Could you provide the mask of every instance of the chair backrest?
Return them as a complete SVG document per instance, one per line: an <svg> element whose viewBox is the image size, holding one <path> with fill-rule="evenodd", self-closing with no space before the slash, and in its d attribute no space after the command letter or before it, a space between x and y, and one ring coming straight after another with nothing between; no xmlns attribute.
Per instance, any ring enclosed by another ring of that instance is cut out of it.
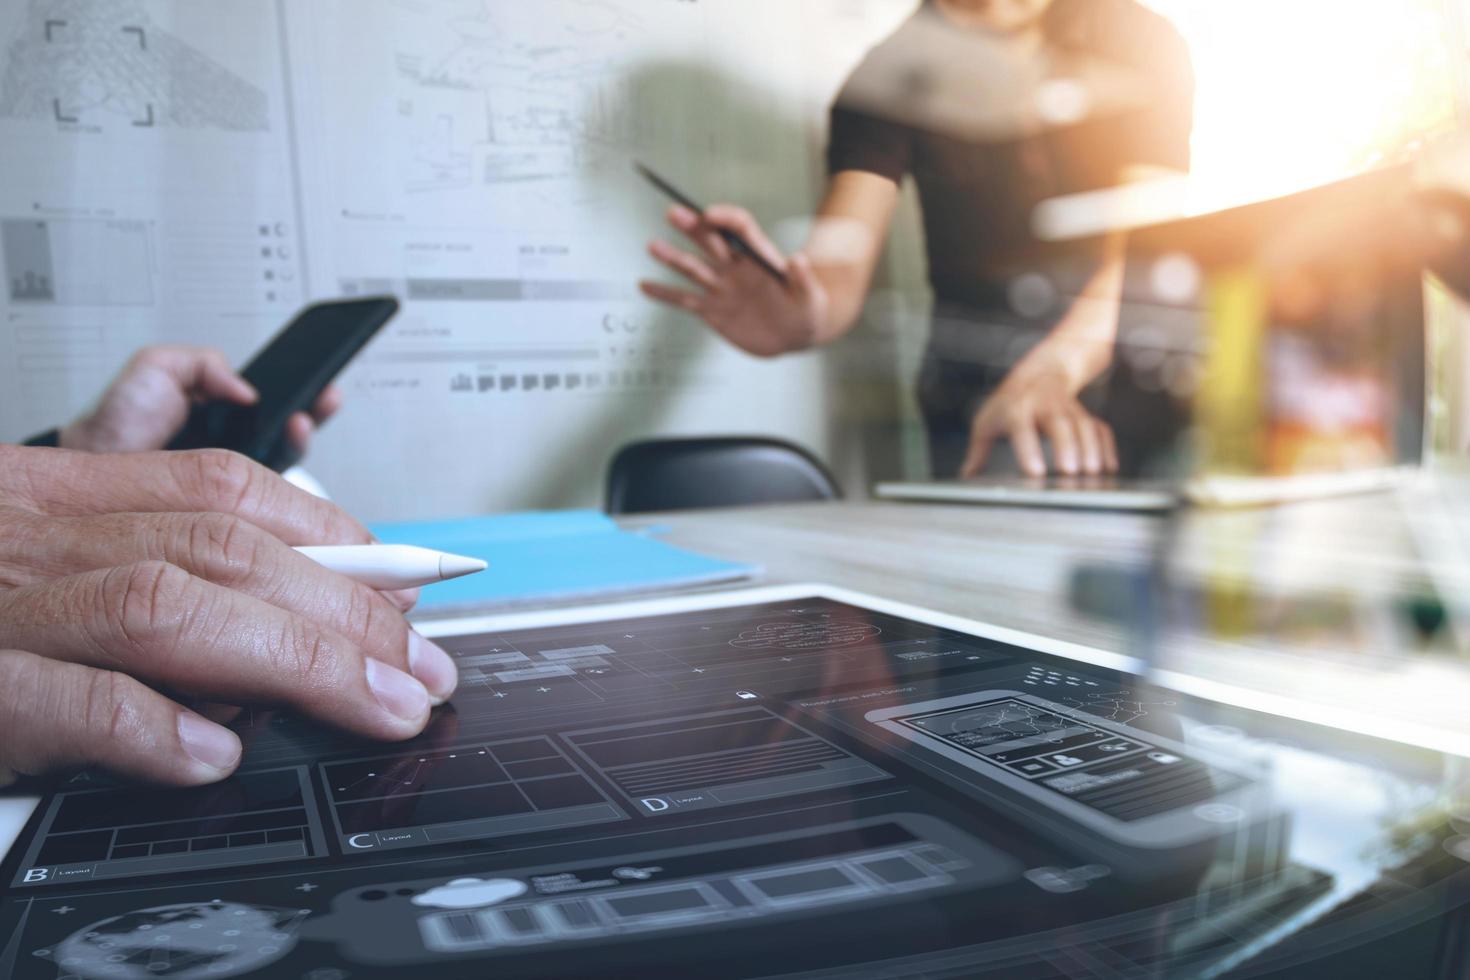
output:
<svg viewBox="0 0 1470 980"><path fill-rule="evenodd" d="M713 437L650 440L631 444L618 451L610 465L606 484L605 511L616 514L835 499L841 497L840 487L821 462L804 449L781 440L759 437Z"/></svg>

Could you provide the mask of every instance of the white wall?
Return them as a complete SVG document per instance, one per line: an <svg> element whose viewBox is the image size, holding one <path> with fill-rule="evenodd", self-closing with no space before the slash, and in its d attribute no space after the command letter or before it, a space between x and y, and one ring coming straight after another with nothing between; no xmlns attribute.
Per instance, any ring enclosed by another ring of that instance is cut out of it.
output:
<svg viewBox="0 0 1470 980"><path fill-rule="evenodd" d="M307 299L389 288L408 297L403 313L344 376L350 403L320 436L309 464L340 500L370 519L597 503L605 461L623 441L666 433L761 432L791 437L830 458L854 490L869 476L917 471L922 462L906 392L923 326L922 260L911 208L902 220L867 323L833 350L763 363L736 353L695 323L637 298L635 279L655 271L642 246L659 228L664 203L631 174L630 160L641 158L703 198L741 201L794 245L821 191L826 105L860 54L913 9L910 0L219 0L25 0L0 10L0 213L7 280L47 274L52 289L0 291L0 438L14 439L72 416L137 345L163 340L215 344L241 361ZM417 298L445 285L502 298L463 300ZM126 69L106 74L77 67L98 64Z"/></svg>

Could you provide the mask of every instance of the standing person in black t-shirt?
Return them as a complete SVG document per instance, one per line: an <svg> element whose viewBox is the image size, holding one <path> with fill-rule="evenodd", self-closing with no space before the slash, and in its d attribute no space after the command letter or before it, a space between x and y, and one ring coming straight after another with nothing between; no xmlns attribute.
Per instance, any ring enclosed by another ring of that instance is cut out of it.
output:
<svg viewBox="0 0 1470 980"><path fill-rule="evenodd" d="M1123 270L1119 241L1040 247L1029 232L1032 209L1042 200L1188 167L1193 85L1187 49L1171 25L1133 0L926 0L915 14L865 58L846 83L831 112L830 182L812 235L803 251L783 258L747 211L725 204L700 213L671 207L668 221L699 248L695 254L653 241L650 254L698 288L693 291L644 281L644 294L699 316L729 341L752 354L770 356L827 342L844 334L858 319L891 223L903 176L913 174L921 199L935 311L918 390L936 474L977 473L997 440L1008 439L1024 472L1046 473L1042 439L1050 443L1053 466L1064 474L1117 471L1120 457L1112 428L1082 405L1081 394L1112 362ZM717 229L740 233L788 274L786 286L729 250Z"/></svg>

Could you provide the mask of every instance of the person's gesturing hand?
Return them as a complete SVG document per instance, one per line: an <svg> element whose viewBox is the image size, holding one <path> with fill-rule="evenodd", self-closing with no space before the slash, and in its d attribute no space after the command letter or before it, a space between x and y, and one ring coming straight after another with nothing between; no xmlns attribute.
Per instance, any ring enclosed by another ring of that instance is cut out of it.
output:
<svg viewBox="0 0 1470 980"><path fill-rule="evenodd" d="M828 294L814 272L809 257L800 253L784 258L748 211L729 205L712 205L702 215L676 204L666 214L671 226L685 235L700 250L698 255L659 241L650 242L649 254L695 287L692 291L646 280L640 283L641 291L650 298L698 316L729 341L748 353L766 357L812 346L819 341L829 304ZM735 232L788 277L785 286L748 257L734 253L717 232L721 229Z"/></svg>
<svg viewBox="0 0 1470 980"><path fill-rule="evenodd" d="M1111 428L1082 407L1065 372L1019 365L984 403L972 421L969 447L960 475L966 478L980 473L997 439L1008 439L1020 466L1027 475L1042 476L1048 472L1041 438L1050 442L1054 467L1063 474L1096 474L1117 472L1118 464L1116 444Z"/></svg>
<svg viewBox="0 0 1470 980"><path fill-rule="evenodd" d="M157 346L144 349L133 356L103 394L95 407L59 432L61 447L92 452L132 452L162 449L181 429L193 404L213 399L243 405L253 404L259 396L253 387L233 371L222 352L210 348L179 346ZM309 413L295 413L288 422L287 435L299 451L304 452L314 429L341 407L341 391L329 385Z"/></svg>
<svg viewBox="0 0 1470 980"><path fill-rule="evenodd" d="M458 679L451 657L412 630L401 614L410 597L381 594L337 575L293 551L291 545L368 543L369 532L337 507L297 490L263 467L224 451L102 455L0 446L0 783L57 768L94 764L123 775L174 784L201 784L222 778L237 766L241 749L237 736L185 706L191 703L284 704L320 721L371 737L402 740L423 730L432 705L450 696Z"/></svg>

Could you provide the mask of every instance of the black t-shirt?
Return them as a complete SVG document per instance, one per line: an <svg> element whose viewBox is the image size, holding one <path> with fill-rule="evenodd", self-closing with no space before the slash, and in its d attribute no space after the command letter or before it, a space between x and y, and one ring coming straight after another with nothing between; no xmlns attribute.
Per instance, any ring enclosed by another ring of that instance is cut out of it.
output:
<svg viewBox="0 0 1470 980"><path fill-rule="evenodd" d="M938 299L984 309L995 304L1016 272L1064 256L1086 258L1095 246L1038 247L1030 231L1031 213L1040 200L1115 185L1123 169L1134 164L1188 170L1193 87L1188 51L1181 37L1166 20L1132 0L1055 0L1044 21L1045 44L1035 55L1017 60L982 35L953 24L929 2L867 55L846 82L832 109L828 171L862 170L900 182L907 173L914 176L922 205L931 279ZM1043 88L1051 95L1053 123L1043 123L1033 109ZM1056 119L1086 112L1081 122L1060 125Z"/></svg>
<svg viewBox="0 0 1470 980"><path fill-rule="evenodd" d="M951 23L930 1L867 55L846 82L831 111L829 171L864 170L898 182L911 173L920 195L935 311L917 393L929 436L931 462L937 474L951 475L964 457L972 415L1016 361L1049 332L1100 262L1101 241L1038 244L1030 228L1035 205L1056 196L1115 186L1129 165L1149 165L1187 171L1194 87L1187 45L1169 22L1132 0L1056 0L1046 13L1041 50L1018 58L985 36ZM1126 471L1137 471L1172 444L1184 422L1176 404L1135 387L1126 366L1115 360L1115 369L1082 395L1086 404L1113 424Z"/></svg>

